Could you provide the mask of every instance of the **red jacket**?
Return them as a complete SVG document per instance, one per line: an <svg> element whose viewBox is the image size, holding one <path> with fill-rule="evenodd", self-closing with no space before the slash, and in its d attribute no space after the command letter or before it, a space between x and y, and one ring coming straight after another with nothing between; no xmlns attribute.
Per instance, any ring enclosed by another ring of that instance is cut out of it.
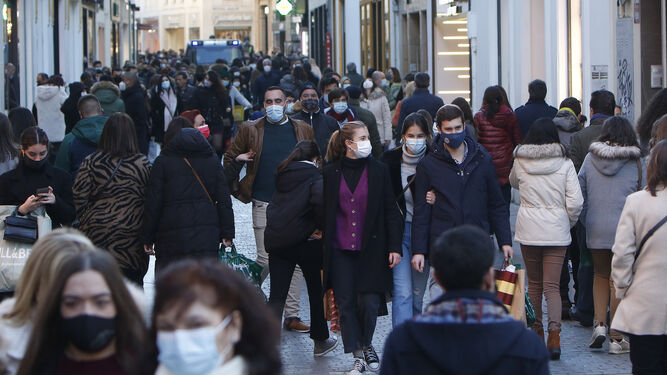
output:
<svg viewBox="0 0 667 375"><path fill-rule="evenodd" d="M478 135L478 141L492 156L499 184L504 185L509 183L509 177L512 159L512 155L514 148L522 142L522 138L515 114L508 106L501 105L500 110L490 120L486 116L486 106L474 115L474 122Z"/></svg>

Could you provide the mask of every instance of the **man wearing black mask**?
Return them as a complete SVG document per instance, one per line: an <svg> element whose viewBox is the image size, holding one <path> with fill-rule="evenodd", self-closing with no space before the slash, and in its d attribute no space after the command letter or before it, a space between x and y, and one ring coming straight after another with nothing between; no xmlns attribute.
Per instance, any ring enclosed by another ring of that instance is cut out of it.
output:
<svg viewBox="0 0 667 375"><path fill-rule="evenodd" d="M315 140L319 148L322 155L326 155L327 147L332 134L339 129L337 121L333 117L325 115L320 109L319 102L319 94L316 88L310 85L306 85L302 90L299 99L301 103L302 111L292 116L292 118L304 121L312 126L315 136Z"/></svg>

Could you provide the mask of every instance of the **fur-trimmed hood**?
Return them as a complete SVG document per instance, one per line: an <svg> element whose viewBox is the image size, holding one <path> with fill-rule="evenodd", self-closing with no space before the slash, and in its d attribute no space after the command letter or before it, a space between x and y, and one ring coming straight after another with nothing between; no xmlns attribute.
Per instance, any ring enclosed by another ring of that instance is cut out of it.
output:
<svg viewBox="0 0 667 375"><path fill-rule="evenodd" d="M97 90L101 90L104 89L113 91L115 93L116 97L120 97L121 92L120 91L119 87L112 82L108 81L100 81L96 83L91 87L91 94L96 95Z"/></svg>
<svg viewBox="0 0 667 375"><path fill-rule="evenodd" d="M641 155L641 151L639 147L635 146L621 146L613 145L603 142L593 142L589 148L589 154L591 158L591 162L596 169L601 173L608 176L616 175L623 167L628 162L640 159Z"/></svg>
<svg viewBox="0 0 667 375"><path fill-rule="evenodd" d="M385 91L381 88L380 87L377 87L369 94L368 99L371 100L375 100L380 98L387 95L386 94Z"/></svg>
<svg viewBox="0 0 667 375"><path fill-rule="evenodd" d="M530 174L550 174L558 171L566 160L566 152L564 147L558 143L540 145L528 144L517 146L513 154L515 159L519 160L523 168Z"/></svg>

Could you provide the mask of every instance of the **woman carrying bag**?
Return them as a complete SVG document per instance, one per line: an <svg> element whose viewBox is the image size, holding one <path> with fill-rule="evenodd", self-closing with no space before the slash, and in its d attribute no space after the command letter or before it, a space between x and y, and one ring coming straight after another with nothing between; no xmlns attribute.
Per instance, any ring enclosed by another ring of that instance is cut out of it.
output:
<svg viewBox="0 0 667 375"><path fill-rule="evenodd" d="M350 121L332 135L328 148L327 160L330 164L325 167L323 172L324 184L325 219L324 244L324 271L325 289L333 288L340 315L344 352L354 354L354 365L350 374L357 374L369 370L379 370L380 362L372 344L378 312L384 295L392 289L392 268L399 264L401 256L402 223L387 166L370 157L371 147L367 128L362 122Z"/></svg>
<svg viewBox="0 0 667 375"><path fill-rule="evenodd" d="M321 237L323 200L322 193L323 185L321 173L318 167L321 157L317 144L313 141L307 140L298 143L291 154L277 167L276 182L276 190L267 208L267 225L264 236L269 256L269 265L271 277L271 287L269 305L280 320L296 264L300 266L306 281L310 304L311 324L310 337L315 341L314 354L317 357L328 353L337 347L337 339L330 338L323 307L321 278L322 260L322 244Z"/></svg>

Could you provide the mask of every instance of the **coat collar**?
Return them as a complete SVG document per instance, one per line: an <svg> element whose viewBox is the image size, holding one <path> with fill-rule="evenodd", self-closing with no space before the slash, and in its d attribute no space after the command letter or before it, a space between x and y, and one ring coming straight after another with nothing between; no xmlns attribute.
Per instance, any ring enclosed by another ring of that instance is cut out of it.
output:
<svg viewBox="0 0 667 375"><path fill-rule="evenodd" d="M592 154L600 158L605 159L639 159L641 156L641 152L638 146L626 146L612 145L605 142L592 142L588 151Z"/></svg>

